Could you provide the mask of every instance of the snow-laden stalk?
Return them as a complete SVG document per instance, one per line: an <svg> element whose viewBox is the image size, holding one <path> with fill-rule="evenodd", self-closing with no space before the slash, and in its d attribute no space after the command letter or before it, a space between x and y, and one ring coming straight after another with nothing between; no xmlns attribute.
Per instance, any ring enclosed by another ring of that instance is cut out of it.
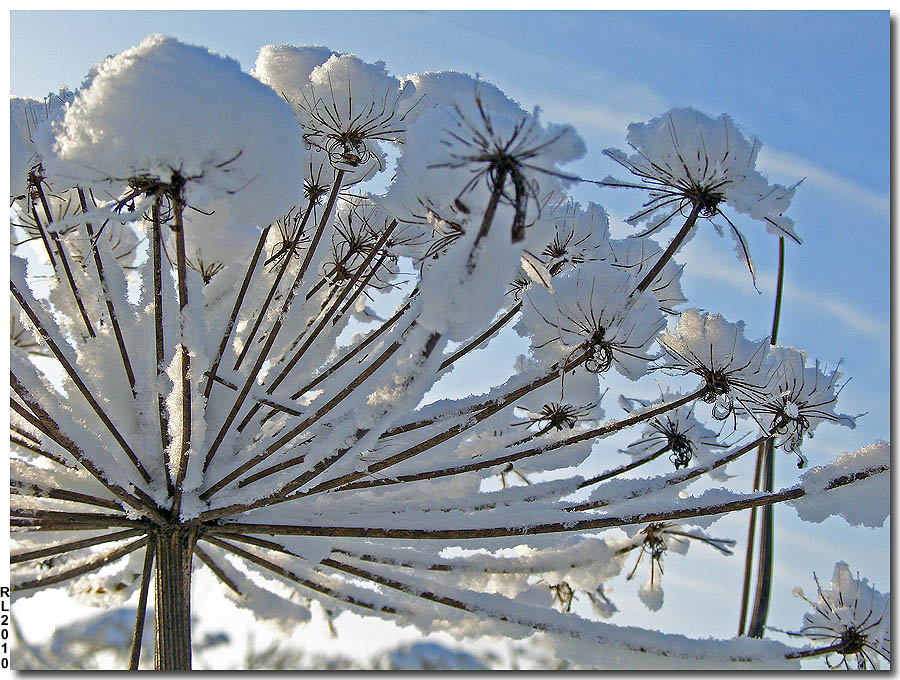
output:
<svg viewBox="0 0 900 680"><path fill-rule="evenodd" d="M271 225L263 229L241 285L237 295L228 321L226 325L214 359L207 375L207 381L204 390L204 397L209 399L213 381L217 378L216 373L226 349L239 312L243 302L252 277L255 271L264 245L271 227ZM303 230L298 229L298 235Z"/></svg>
<svg viewBox="0 0 900 680"><path fill-rule="evenodd" d="M173 203L174 222L173 227L176 240L176 260L179 309L179 350L181 361L181 422L180 427L181 443L176 474L173 481L174 491L171 514L174 521L179 517L183 490L183 483L187 468L191 442L192 418L192 407L189 351L185 339L185 325L184 310L188 306L187 273L183 216L184 205L180 198L174 198Z"/></svg>
<svg viewBox="0 0 900 680"><path fill-rule="evenodd" d="M151 242L153 274L153 302L156 372L157 380L164 370L165 353L164 346L163 298L162 285L162 237L160 207L161 196L157 193L151 208L152 225L151 230ZM161 446L161 451L166 452L169 447L170 438L169 433L169 416L165 404L165 397L159 389L157 395L158 418ZM174 471L170 469L169 457L164 455L165 464L165 475L167 490L170 495L174 495Z"/></svg>
<svg viewBox="0 0 900 680"><path fill-rule="evenodd" d="M134 373L122 333L115 307L109 293L109 289L104 272L103 266L91 221L86 219L84 223L87 234L91 244L92 253L111 326L113 330L119 352L128 381L134 396L135 392L135 378ZM85 195L82 188L78 186L77 191L82 213L86 213L88 209Z"/></svg>
<svg viewBox="0 0 900 680"><path fill-rule="evenodd" d="M70 265L60 235L54 231L51 236L64 272L66 281L77 307L86 331L89 337L95 337L95 333L73 277ZM53 222L53 217L45 196L42 185L39 181L35 186L49 227ZM40 225L40 220L35 209L33 214L36 224ZM59 271L54 266L54 272L59 279Z"/></svg>
<svg viewBox="0 0 900 680"><path fill-rule="evenodd" d="M635 288L635 292L643 292L653 283L666 264L674 256L678 249L693 229L703 207L701 203L698 201L692 204L692 209L684 224L654 265Z"/></svg>
<svg viewBox="0 0 900 680"><path fill-rule="evenodd" d="M242 388L212 443L207 453L204 463L204 470L207 469L247 396L266 360L293 300L298 291L324 231L335 205L344 175L343 170L339 170L335 177L329 198L314 236L306 251L305 257L299 269L294 282L285 298L281 311L269 332L267 339L247 377Z"/></svg>

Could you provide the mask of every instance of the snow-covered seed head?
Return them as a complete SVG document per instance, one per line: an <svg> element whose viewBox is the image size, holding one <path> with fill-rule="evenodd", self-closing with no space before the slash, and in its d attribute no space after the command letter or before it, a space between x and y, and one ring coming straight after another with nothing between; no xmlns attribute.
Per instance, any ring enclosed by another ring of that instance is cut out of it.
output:
<svg viewBox="0 0 900 680"><path fill-rule="evenodd" d="M599 204L590 203L585 210L577 203L568 200L560 202L551 208L549 217L555 224L554 236L541 253L541 257L552 275L557 275L566 269L592 259L599 259L608 253L609 221L605 210Z"/></svg>
<svg viewBox="0 0 900 680"><path fill-rule="evenodd" d="M564 428L573 429L577 423L586 418L599 403L594 403L581 406L564 403L551 402L543 405L539 411L535 412L523 407L516 408L525 411L526 420L517 424L533 424L538 426L541 433L554 429L561 432Z"/></svg>
<svg viewBox="0 0 900 680"><path fill-rule="evenodd" d="M794 594L805 601L813 608L813 612L804 614L803 621L804 625L799 631L787 633L794 636L801 636L824 646L826 662L830 669L841 666L850 670L849 660L854 660L858 669L879 668L879 657L890 663L890 624L889 615L890 595L882 594L869 585L866 579L854 578L845 562L837 562L829 589L823 589L814 573L817 590L817 599L808 599L799 587L794 589Z"/></svg>
<svg viewBox="0 0 900 680"><path fill-rule="evenodd" d="M553 278L553 292L539 286L527 293L528 304L523 306L523 318L520 327L532 337L532 351L538 354L568 349L567 354L583 353L585 357L584 368L593 373L602 373L614 365L624 376L634 379L646 372L646 363L653 359L648 350L665 321L654 296L645 292L636 298L629 298L634 283L629 274L601 261L584 262L577 270Z"/></svg>
<svg viewBox="0 0 900 680"><path fill-rule="evenodd" d="M855 417L836 412L835 408L838 396L846 383L838 384L842 375L837 366L829 372L816 361L813 366L806 366L806 352L789 347L772 347L767 360L773 375L772 385L765 398L752 406L753 410L763 418L764 424L778 437L776 444L786 451L798 453L800 468L804 462L799 450L805 437L812 438L817 425L824 421L834 422L851 428L855 427Z"/></svg>
<svg viewBox="0 0 900 680"><path fill-rule="evenodd" d="M677 470L688 466L696 454L701 454L714 447L723 446L717 443L717 434L700 423L694 414L695 401L678 407L665 414L653 418L645 424L641 438L631 443L623 452L636 456L657 456L668 451L670 461ZM619 402L623 409L630 413L636 409L662 404L682 398L682 393L665 391L657 401L628 398L620 395Z"/></svg>
<svg viewBox="0 0 900 680"><path fill-rule="evenodd" d="M382 63L368 65L354 55L334 55L310 73L310 86L302 90L302 101L292 102L305 113L301 117L305 130L304 138L309 146L325 153L335 169L355 170L370 165L380 170L384 167L383 153L379 147L378 142L400 143L405 129L404 119L411 106L398 111L398 104L404 92L396 78L387 74Z"/></svg>
<svg viewBox="0 0 900 680"><path fill-rule="evenodd" d="M529 206L533 205L539 215L541 202L538 174L573 182L576 177L558 172L554 167L556 163L572 160L584 154L584 145L570 126L544 129L536 115L525 114L515 118L486 109L477 87L474 94L475 116L465 112L459 104L454 104L448 128L442 141L446 148L445 160L430 164L430 168L466 169L471 175L453 202L464 213L470 212L465 196L482 182L503 202L513 207L514 215L511 233L512 243L525 239Z"/></svg>
<svg viewBox="0 0 900 680"><path fill-rule="evenodd" d="M713 416L722 421L735 412L735 403L742 404L741 413L754 417L754 411L748 405L765 399L771 387L771 363L766 362L769 347L768 340L748 341L743 334L745 323L730 323L717 314L702 314L693 308L683 312L674 330L663 333L659 339L667 355L659 367L683 374L693 374L703 379L708 389L703 400L713 405Z"/></svg>
<svg viewBox="0 0 900 680"><path fill-rule="evenodd" d="M765 177L756 170L756 162L761 143L754 137L747 140L727 114L715 119L693 109L685 108L672 110L648 122L629 125L627 139L634 152L630 154L616 149L606 149L604 153L637 177L637 182L608 177L603 181L607 186L638 188L649 192L650 200L626 221L632 224L647 222L650 226L640 235L646 235L664 227L678 214L686 215L696 208L699 216L711 220L720 216L730 228L739 258L754 272L745 238L722 209L723 203L764 223L770 232L801 243L793 228L793 221L782 214L789 205L797 186L770 185ZM721 235L723 228L715 225Z"/></svg>

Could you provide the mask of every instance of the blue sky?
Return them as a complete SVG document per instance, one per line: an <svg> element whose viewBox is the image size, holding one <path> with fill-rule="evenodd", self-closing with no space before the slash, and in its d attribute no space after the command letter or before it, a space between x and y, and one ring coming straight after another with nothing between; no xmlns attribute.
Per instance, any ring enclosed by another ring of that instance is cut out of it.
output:
<svg viewBox="0 0 900 680"><path fill-rule="evenodd" d="M393 74L450 69L481 74L529 108L539 105L549 121L573 124L587 142L588 154L571 169L590 179L621 173L601 152L605 147L623 147L627 123L651 118L671 107L689 105L714 116L727 111L744 130L764 141L759 166L775 181L787 184L805 178L789 211L805 244L788 244L785 300L779 341L803 348L830 365L842 358L846 376L853 376L838 405L847 413L868 412L855 431L823 425L804 450L814 465L838 453L889 435L889 289L889 12L168 12L11 12L11 94L39 97L65 83L74 89L96 61L134 45L150 32L166 33L235 58L249 71L260 46L268 43L321 44L373 61L382 59ZM732 252L732 240L719 238L707 227L678 256L687 266L684 285L692 304L747 322L751 338L769 334L778 242L757 223L739 220L760 270L759 295ZM845 558L886 589L889 575L888 529L849 531L840 519L814 527L800 524L790 510L782 510L775 556L782 561L774 587L784 600L775 604L770 622L789 629L800 621L789 591L798 584L812 591L811 570L827 580L835 561ZM579 200L600 202L610 211L620 235L626 233L620 221L644 199L634 192L583 186L573 192ZM788 483L797 473L790 456L782 457L776 479ZM737 615L728 611L723 631L713 622L703 634L731 635ZM684 605L704 589L684 580ZM663 620L649 615L620 622L650 625ZM743 541L745 519L739 520L730 535ZM670 571L690 571L684 557ZM737 557L724 566L740 572Z"/></svg>

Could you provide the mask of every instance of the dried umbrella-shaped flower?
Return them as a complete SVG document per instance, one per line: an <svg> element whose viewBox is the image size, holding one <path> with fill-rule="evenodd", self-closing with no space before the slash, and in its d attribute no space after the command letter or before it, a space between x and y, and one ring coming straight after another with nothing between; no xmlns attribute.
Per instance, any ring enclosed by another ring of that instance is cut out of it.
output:
<svg viewBox="0 0 900 680"><path fill-rule="evenodd" d="M889 614L890 596L882 594L869 585L866 579L854 578L846 563L840 562L835 565L830 589L823 590L816 576L817 598L810 601L799 587L794 590L794 594L812 606L814 611L803 616L804 625L799 631L786 633L792 636L804 637L824 646L811 649L798 654L803 657L824 655L829 668L843 667L850 670L849 659L855 659L857 669L880 669L879 657L890 664L890 621ZM838 656L838 661L832 662L832 655Z"/></svg>

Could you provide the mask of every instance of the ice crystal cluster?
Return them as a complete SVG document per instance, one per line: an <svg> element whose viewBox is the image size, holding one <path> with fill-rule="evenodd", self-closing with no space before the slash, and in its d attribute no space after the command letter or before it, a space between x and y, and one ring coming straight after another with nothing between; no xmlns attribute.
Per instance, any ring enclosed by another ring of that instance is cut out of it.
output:
<svg viewBox="0 0 900 680"><path fill-rule="evenodd" d="M887 444L785 482L782 491L759 492L723 473L725 465L769 442L816 464L826 463L808 441L820 421L854 425L835 409L841 375L809 361L804 352L745 337L745 324L687 307L675 253L647 236L684 216L686 237L699 217L717 219L729 205L777 234L796 236L785 211L794 190L770 185L754 166L760 143L743 135L732 120L680 109L628 130L634 153L608 152L638 179L602 182L646 189L652 198L631 220L651 223L646 233L615 240L601 204L579 205L565 193L579 179L565 168L586 151L574 128L547 123L484 81L454 72L392 76L384 66L319 47L265 46L250 75L231 59L159 35L95 67L76 92L64 90L44 102L11 98L11 390L12 588L19 597L58 585L85 601L107 606L138 594L137 641L150 597L154 598L157 668L190 666L190 574L208 568L247 613L287 629L306 622L314 605L331 616L350 611L459 635L545 636L571 664L587 668L792 666L803 654L773 639L703 640L614 625L614 613L629 604L606 596L615 580L647 576L639 597L651 608L662 606L663 555L712 549L729 554L734 542L705 534L711 516L791 500L814 522L844 512L840 492L888 478ZM529 346L503 383L463 398L440 398L442 376L473 367L472 354L508 326ZM610 370L632 381L666 383L657 400L605 397ZM394 170L385 193L370 194L366 180ZM708 476L724 487L693 493L691 484ZM632 443L621 452L606 439L623 431ZM885 520L880 507L860 520L869 525Z"/></svg>

